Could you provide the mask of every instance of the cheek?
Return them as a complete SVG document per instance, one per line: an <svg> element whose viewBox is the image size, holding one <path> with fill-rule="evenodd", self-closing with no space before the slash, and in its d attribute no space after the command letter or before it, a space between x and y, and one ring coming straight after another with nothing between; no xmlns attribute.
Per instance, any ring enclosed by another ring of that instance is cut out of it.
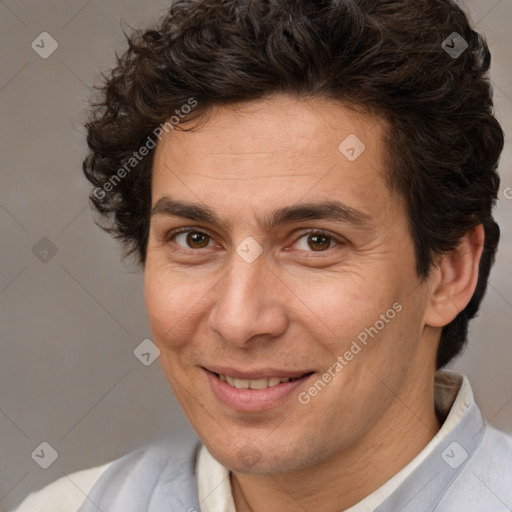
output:
<svg viewBox="0 0 512 512"><path fill-rule="evenodd" d="M414 297L402 290L398 277L385 279L354 273L350 275L338 275L308 288L305 301L311 310L305 318L310 318L310 326L317 325L311 332L326 350L327 359L322 362L331 368L339 355L347 362L343 372L345 376L336 381L342 382L349 374L353 377L360 374L361 368L370 366L379 372L386 372L395 365L405 358L409 357L421 334L419 327L420 321L415 312L417 304Z"/></svg>
<svg viewBox="0 0 512 512"><path fill-rule="evenodd" d="M162 349L179 349L189 342L195 330L197 319L201 314L202 300L206 299L208 288L197 283L193 285L180 281L178 274L155 269L145 271L144 295L151 331L154 337L154 342Z"/></svg>
<svg viewBox="0 0 512 512"><path fill-rule="evenodd" d="M340 341L356 335L364 328L378 320L380 314L392 307L394 290L384 287L380 289L374 280L370 279L364 273L356 272L344 272L311 279L307 279L294 287L294 293L298 307L297 314L297 320L308 318L311 324L316 324L321 331L318 335L325 335L326 338Z"/></svg>

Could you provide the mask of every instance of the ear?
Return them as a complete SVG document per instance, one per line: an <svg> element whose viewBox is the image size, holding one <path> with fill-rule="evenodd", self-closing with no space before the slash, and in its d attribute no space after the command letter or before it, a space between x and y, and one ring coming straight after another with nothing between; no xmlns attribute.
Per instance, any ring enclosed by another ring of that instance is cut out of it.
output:
<svg viewBox="0 0 512 512"><path fill-rule="evenodd" d="M442 327L450 323L468 304L476 288L479 272L479 265L484 245L485 238L484 225L480 224L464 235L459 244L454 250L443 255L438 266L435 270L432 282L432 288L429 303L425 313L425 324L434 327Z"/></svg>

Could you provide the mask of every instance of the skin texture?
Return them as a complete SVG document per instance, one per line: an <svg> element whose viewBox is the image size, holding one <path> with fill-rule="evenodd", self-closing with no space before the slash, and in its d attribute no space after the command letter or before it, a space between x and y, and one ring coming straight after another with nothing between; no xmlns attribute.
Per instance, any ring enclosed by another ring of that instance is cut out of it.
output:
<svg viewBox="0 0 512 512"><path fill-rule="evenodd" d="M166 376L190 422L213 456L233 471L231 479L237 511L345 510L373 492L415 457L439 430L433 399L435 356L441 330L468 302L474 290L483 241L481 225L468 233L457 250L445 256L424 283L416 275L413 245L402 200L389 190L385 182L385 149L381 141L385 123L377 118L362 114L330 100L307 100L278 94L255 103L213 108L204 122L192 132L173 131L156 148L152 184L152 206L165 196L210 207L224 223L220 225L158 214L152 216L145 271L145 298L154 340L161 351L160 361ZM353 341L398 302L401 309L307 405L299 401L296 392L262 412L237 411L220 402L211 390L204 367L222 365L247 371L269 368L315 373L299 391L307 391L350 347ZM322 219L293 222L266 229L256 220L283 206L336 200L365 213L369 220L364 226ZM367 147L352 163L337 148L349 134L355 134ZM247 263L235 250L250 235L264 251L253 263ZM192 239L185 233L172 237L175 228L187 228L210 235ZM325 230L332 239L315 239L307 230Z"/></svg>

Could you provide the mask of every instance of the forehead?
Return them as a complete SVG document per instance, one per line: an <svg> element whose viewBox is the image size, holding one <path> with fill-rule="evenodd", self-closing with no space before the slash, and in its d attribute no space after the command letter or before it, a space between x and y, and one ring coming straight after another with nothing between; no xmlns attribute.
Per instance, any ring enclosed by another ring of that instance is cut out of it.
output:
<svg viewBox="0 0 512 512"><path fill-rule="evenodd" d="M224 207L240 208L247 200L253 205L252 209L265 214L266 207L274 209L284 205L338 200L358 210L366 210L369 206L386 209L389 202L395 202L386 184L386 153L383 144L384 122L379 118L358 112L332 100L306 100L283 95L279 95L262 100L234 106L213 108L199 125L188 131L175 130L164 136L157 146L153 165L152 192L153 207L164 195L210 205L215 211Z"/></svg>

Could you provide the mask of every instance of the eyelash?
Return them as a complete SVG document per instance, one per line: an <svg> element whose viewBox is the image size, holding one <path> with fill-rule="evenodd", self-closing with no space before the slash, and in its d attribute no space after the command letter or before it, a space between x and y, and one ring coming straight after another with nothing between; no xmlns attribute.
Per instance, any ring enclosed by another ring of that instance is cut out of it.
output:
<svg viewBox="0 0 512 512"><path fill-rule="evenodd" d="M196 233L208 236L211 240L213 237L207 230L188 227L183 227L171 231L165 235L164 242L167 244L173 240L178 235L182 233ZM347 243L343 240L336 237L327 231L319 229L312 229L302 233L300 237L298 237L294 243L308 235L320 235L330 239L338 245L343 245ZM320 253L324 253L331 250L334 246L322 251L305 251L303 252ZM188 250L197 252L201 249L188 248ZM178 245L179 249L186 251L187 249Z"/></svg>

